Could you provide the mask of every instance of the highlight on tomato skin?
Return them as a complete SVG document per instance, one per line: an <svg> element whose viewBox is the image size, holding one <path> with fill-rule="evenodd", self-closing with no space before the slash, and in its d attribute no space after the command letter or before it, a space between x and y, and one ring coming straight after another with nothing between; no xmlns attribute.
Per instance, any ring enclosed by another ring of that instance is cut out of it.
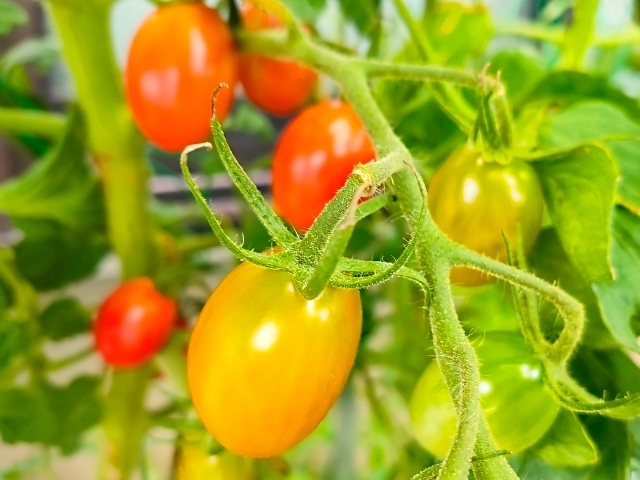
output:
<svg viewBox="0 0 640 480"><path fill-rule="evenodd" d="M247 457L262 458L276 456L290 449L309 435L321 421L338 398L347 380L356 356L362 325L362 309L359 291L327 287L320 297L308 301L297 292L288 272L265 269L245 262L229 273L210 296L196 323L190 341L187 363L189 389L195 408L208 431L228 450Z"/></svg>
<svg viewBox="0 0 640 480"><path fill-rule="evenodd" d="M216 105L216 114L222 122L230 110L233 102L233 88L237 82L238 70L238 57L230 30L216 11L198 2L169 5L160 7L145 20L136 33L129 51L125 68L125 85L127 101L136 123L144 135L154 144L167 151L179 151L190 144L206 141L210 137L211 95L220 83L225 83L231 87L220 92Z"/></svg>
<svg viewBox="0 0 640 480"><path fill-rule="evenodd" d="M119 368L135 367L147 361L163 347L169 337L178 317L177 303L158 291L150 278L140 277L124 282L106 298L99 308L93 327L93 331L96 348L108 365Z"/></svg>
<svg viewBox="0 0 640 480"><path fill-rule="evenodd" d="M304 110L285 127L275 149L272 165L273 180L272 190L276 211L295 228L300 231L308 229L324 207L344 184L356 165L370 162L376 158L375 149L362 121L350 105L340 100L324 100Z"/></svg>
<svg viewBox="0 0 640 480"><path fill-rule="evenodd" d="M465 147L454 152L436 173L429 184L429 209L436 224L449 238L477 252L503 262L508 261L503 232L514 244L517 240L517 229L520 224L525 251L529 251L536 239L541 227L543 211L542 191L536 173L528 163L516 160L506 165L484 160L478 152ZM491 277L472 269L456 266L451 273L451 281L458 284L470 286L483 284L491 281Z"/></svg>
<svg viewBox="0 0 640 480"><path fill-rule="evenodd" d="M288 115L300 108L310 96L317 82L317 72L293 61L279 60L248 53L241 53L239 59L239 75L240 81L249 100L262 109L274 115ZM255 31L267 28L283 28L281 22L274 16L245 1L241 8L241 12L244 28L249 31Z"/></svg>

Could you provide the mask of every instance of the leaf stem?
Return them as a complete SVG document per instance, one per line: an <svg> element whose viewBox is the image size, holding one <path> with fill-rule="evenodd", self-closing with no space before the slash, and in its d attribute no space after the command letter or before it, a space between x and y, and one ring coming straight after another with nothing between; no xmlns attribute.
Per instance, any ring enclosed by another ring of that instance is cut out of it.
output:
<svg viewBox="0 0 640 480"><path fill-rule="evenodd" d="M65 130L66 126L66 117L62 114L47 111L17 108L0 107L0 131L10 134L15 134L30 133L51 140L55 140L61 137Z"/></svg>

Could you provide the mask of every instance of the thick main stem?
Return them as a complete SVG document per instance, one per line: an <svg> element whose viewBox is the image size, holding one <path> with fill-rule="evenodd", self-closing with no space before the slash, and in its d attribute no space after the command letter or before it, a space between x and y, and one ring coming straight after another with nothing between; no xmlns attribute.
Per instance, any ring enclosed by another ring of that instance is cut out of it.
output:
<svg viewBox="0 0 640 480"><path fill-rule="evenodd" d="M155 269L156 255L151 216L148 207L148 184L149 170L143 155L144 142L134 125L124 99L120 73L115 65L108 23L112 0L50 0L49 5L62 41L64 56L71 70L78 96L89 127L89 147L102 175L110 241L120 258L124 278L153 275ZM103 425L109 441L106 450L104 478L126 480L137 463L140 441L144 431L144 411L143 402L149 375L148 367L114 372L109 387Z"/></svg>

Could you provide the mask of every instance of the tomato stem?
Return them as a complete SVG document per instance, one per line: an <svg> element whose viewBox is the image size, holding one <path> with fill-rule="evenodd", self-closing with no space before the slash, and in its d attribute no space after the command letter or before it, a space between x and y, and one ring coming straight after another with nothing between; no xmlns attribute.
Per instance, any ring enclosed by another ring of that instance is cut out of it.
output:
<svg viewBox="0 0 640 480"><path fill-rule="evenodd" d="M57 113L39 110L3 107L0 107L0 131L10 134L21 134L28 133L40 136L48 139L55 140L61 137L65 130L67 121L65 115Z"/></svg>

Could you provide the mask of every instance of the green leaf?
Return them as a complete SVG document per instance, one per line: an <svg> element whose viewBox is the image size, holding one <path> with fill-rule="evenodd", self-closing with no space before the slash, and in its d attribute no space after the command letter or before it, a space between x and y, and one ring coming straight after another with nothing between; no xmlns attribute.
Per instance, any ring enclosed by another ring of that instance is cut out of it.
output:
<svg viewBox="0 0 640 480"><path fill-rule="evenodd" d="M28 351L32 344L33 340L30 330L25 322L13 321L0 313L0 376L3 370L10 366L16 357L18 357Z"/></svg>
<svg viewBox="0 0 640 480"><path fill-rule="evenodd" d="M28 14L23 8L11 0L0 0L0 36L6 35L11 31L13 27L26 24L28 20Z"/></svg>
<svg viewBox="0 0 640 480"><path fill-rule="evenodd" d="M561 410L552 426L538 443L532 447L532 452L539 456L554 467L581 467L598 463L598 452L594 443L574 413L565 410Z"/></svg>
<svg viewBox="0 0 640 480"><path fill-rule="evenodd" d="M460 293L464 293L461 303L457 308L459 318L467 331L519 331L519 324L516 312L510 298L508 287L503 283L495 283L480 288L476 287L470 288L460 288Z"/></svg>
<svg viewBox="0 0 640 480"><path fill-rule="evenodd" d="M620 344L633 351L640 352L640 347L637 341L637 335L632 324L638 317L640 310L640 218L623 207L618 206L614 210L612 218L612 235L611 258L614 274L614 281L610 283L598 283L592 287L598 299L603 320L609 328L614 337Z"/></svg>
<svg viewBox="0 0 640 480"><path fill-rule="evenodd" d="M620 172L620 176L617 187L617 201L623 205L637 213L640 213L640 161L640 139L636 140L608 140L606 144L616 161Z"/></svg>
<svg viewBox="0 0 640 480"><path fill-rule="evenodd" d="M344 16L355 24L359 31L365 34L371 33L375 26L379 24L381 20L380 15L380 0L338 0Z"/></svg>
<svg viewBox="0 0 640 480"><path fill-rule="evenodd" d="M14 247L18 267L26 279L37 289L41 291L52 290L82 279L94 272L99 262L109 250L109 245L106 237L103 232L93 229L72 229L53 221L21 220L15 220L14 224L24 232L24 239Z"/></svg>
<svg viewBox="0 0 640 480"><path fill-rule="evenodd" d="M61 298L48 305L38 318L43 333L52 340L59 340L73 336L87 331L91 323L91 316L89 311L85 308L76 300L72 298Z"/></svg>
<svg viewBox="0 0 640 480"><path fill-rule="evenodd" d="M563 247L569 258L587 281L607 281L611 279L609 263L609 221L617 175L613 161L605 150L595 145L585 145L574 149L560 152L543 158L532 164L538 174L548 210Z"/></svg>
<svg viewBox="0 0 640 480"><path fill-rule="evenodd" d="M463 66L470 56L478 56L482 54L493 34L489 13L486 7L481 4L469 6L451 2L437 2L434 9L426 9L423 21L426 35L437 57L438 63Z"/></svg>
<svg viewBox="0 0 640 480"><path fill-rule="evenodd" d="M34 63L41 71L49 70L60 58L60 50L59 41L53 36L38 38L29 38L22 41L9 49L0 58L0 71L5 75L9 76L13 68L30 63Z"/></svg>
<svg viewBox="0 0 640 480"><path fill-rule="evenodd" d="M539 103L552 104L556 107L567 107L577 102L588 100L595 100L604 101L614 104L627 113L631 118L640 119L640 104L609 84L607 78L578 72L555 71L544 76L530 88L526 94L522 96L515 106L516 110L529 103Z"/></svg>
<svg viewBox="0 0 640 480"><path fill-rule="evenodd" d="M69 123L64 136L55 148L51 150L25 174L0 186L0 210L13 217L55 220L62 224L74 227L90 225L101 225L104 221L104 211L99 184L87 161L83 142L85 137L83 124L78 112L72 112L69 116Z"/></svg>
<svg viewBox="0 0 640 480"><path fill-rule="evenodd" d="M281 0L299 19L306 23L313 25L325 7L325 0L308 0L304 1L294 0Z"/></svg>
<svg viewBox="0 0 640 480"><path fill-rule="evenodd" d="M489 68L489 72L495 76L500 71L500 77L506 88L506 92L510 101L514 101L523 95L531 85L544 75L544 71L535 60L519 52L513 51L502 51L492 58Z"/></svg>
<svg viewBox="0 0 640 480"><path fill-rule="evenodd" d="M56 418L45 397L39 392L33 389L10 388L6 390L0 390L0 435L4 442L11 444L19 442L46 443L56 434Z"/></svg>
<svg viewBox="0 0 640 480"><path fill-rule="evenodd" d="M75 379L68 385L64 387L57 387L45 384L43 388L52 412L55 414L56 424L56 433L49 443L60 447L63 454L67 455L72 453L78 448L82 435L85 431L99 422L102 412L101 404L97 396L100 383L100 379L96 377L81 376Z"/></svg>
<svg viewBox="0 0 640 480"><path fill-rule="evenodd" d="M567 29L563 45L564 54L563 63L564 67L573 70L578 70L582 68L584 57L593 39L595 26L595 17L598 4L598 0L575 0L571 25Z"/></svg>
<svg viewBox="0 0 640 480"><path fill-rule="evenodd" d="M237 106L229 117L225 120L225 131L239 131L252 134L265 141L270 141L274 139L276 135L275 128L267 116L257 108L248 102L242 102Z"/></svg>
<svg viewBox="0 0 640 480"><path fill-rule="evenodd" d="M585 281L581 275L569 260L554 229L549 228L541 231L537 241L528 257L529 266L536 275L549 282L556 284L579 301L584 305L587 319L586 326L581 343L596 348L611 348L616 346L617 344L602 319L597 299L589 283ZM558 327L557 322L557 309L545 301L540 307L542 319L546 326Z"/></svg>
<svg viewBox="0 0 640 480"><path fill-rule="evenodd" d="M629 471L631 452L631 436L626 422L598 416L583 417L583 421L600 452L600 461L589 473L588 480L625 480L629 479Z"/></svg>

